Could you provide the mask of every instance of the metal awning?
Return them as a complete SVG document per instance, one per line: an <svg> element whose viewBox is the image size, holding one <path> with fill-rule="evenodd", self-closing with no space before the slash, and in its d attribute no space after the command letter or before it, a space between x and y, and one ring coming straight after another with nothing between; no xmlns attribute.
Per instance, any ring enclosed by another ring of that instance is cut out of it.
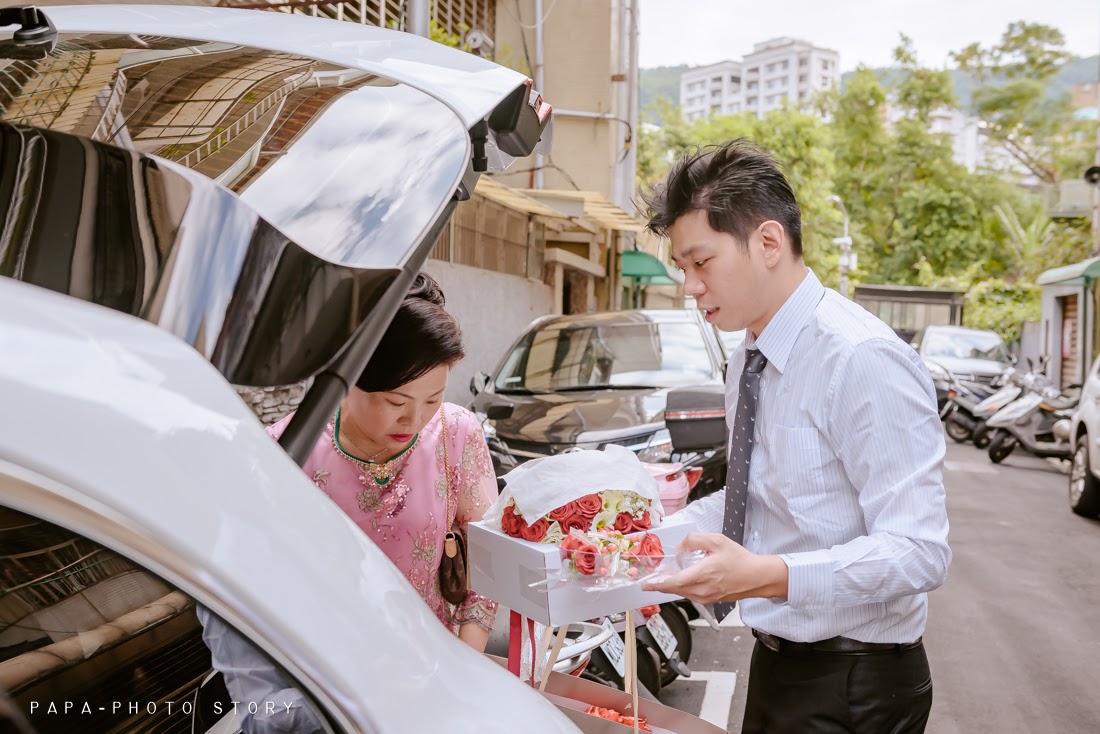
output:
<svg viewBox="0 0 1100 734"><path fill-rule="evenodd" d="M1100 257L1094 257L1074 264L1053 268L1042 273L1035 282L1039 285L1081 285L1100 277Z"/></svg>
<svg viewBox="0 0 1100 734"><path fill-rule="evenodd" d="M475 193L508 208L534 215L563 219L569 219L564 214L521 192L493 180L486 176L482 176L478 181L475 189Z"/></svg>
<svg viewBox="0 0 1100 734"><path fill-rule="evenodd" d="M630 277L642 283L652 285L674 285L683 283L683 275L672 269L656 257L646 252L639 250L629 250L621 253L621 273L623 277Z"/></svg>
<svg viewBox="0 0 1100 734"><path fill-rule="evenodd" d="M521 193L539 200L549 206L554 206L555 200L581 204L583 208L583 217L606 228L620 231L641 232L645 226L625 210L616 205L596 191L577 191L534 189L523 189Z"/></svg>

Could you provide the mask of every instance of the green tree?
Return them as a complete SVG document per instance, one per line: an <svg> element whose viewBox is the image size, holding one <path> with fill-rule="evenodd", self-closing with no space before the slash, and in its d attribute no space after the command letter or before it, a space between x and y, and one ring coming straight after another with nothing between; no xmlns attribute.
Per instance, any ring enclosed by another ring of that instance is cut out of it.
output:
<svg viewBox="0 0 1100 734"><path fill-rule="evenodd" d="M1090 160L1091 146L1086 123L1072 119L1069 95L1049 95L1050 83L1061 67L1071 56L1065 49L1065 39L1060 31L1049 26L1021 21L1009 25L999 42L988 47L972 44L952 55L959 69L971 74L978 83L971 97L971 111L987 124L986 134L1006 151L1016 163L1045 183L1055 183L1064 178L1079 176Z"/></svg>

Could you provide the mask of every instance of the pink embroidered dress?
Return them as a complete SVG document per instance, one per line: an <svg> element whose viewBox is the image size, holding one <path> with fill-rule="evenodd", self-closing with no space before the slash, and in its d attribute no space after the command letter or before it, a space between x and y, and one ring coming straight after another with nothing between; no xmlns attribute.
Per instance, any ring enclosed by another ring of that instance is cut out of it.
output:
<svg viewBox="0 0 1100 734"><path fill-rule="evenodd" d="M471 591L464 603L454 607L440 596L438 571L445 535L457 517L458 527L479 519L499 494L490 456L479 422L470 411L446 402L443 407L447 422L447 456L451 482L445 479L441 413L437 411L408 450L394 461L395 475L382 486L372 475L367 462L359 461L336 441L335 419L329 422L303 468L317 486L338 504L364 531L409 580L443 624L457 633L458 626L472 622L491 632L497 604ZM279 437L292 416L288 416L266 429L275 437ZM447 491L451 492L449 518Z"/></svg>

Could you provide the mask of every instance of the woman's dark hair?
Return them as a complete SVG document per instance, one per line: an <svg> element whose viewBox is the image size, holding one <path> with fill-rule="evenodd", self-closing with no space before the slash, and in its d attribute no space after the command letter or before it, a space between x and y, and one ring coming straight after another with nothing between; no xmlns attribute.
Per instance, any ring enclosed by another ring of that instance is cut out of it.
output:
<svg viewBox="0 0 1100 734"><path fill-rule="evenodd" d="M680 217L698 210L706 211L710 228L734 236L741 247L747 246L749 234L764 221L775 220L785 228L791 240L792 251L798 256L802 255L801 212L793 192L774 157L758 148L747 139L741 138L718 145L699 147L690 150L674 163L664 184L658 184L641 196L648 209L648 230L660 236L666 236L668 228Z"/></svg>
<svg viewBox="0 0 1100 734"><path fill-rule="evenodd" d="M461 331L455 319L444 309L445 301L443 293L438 284L430 275L421 272L416 277L406 296L355 385L366 392L388 392L417 379L441 365L451 366L465 357Z"/></svg>

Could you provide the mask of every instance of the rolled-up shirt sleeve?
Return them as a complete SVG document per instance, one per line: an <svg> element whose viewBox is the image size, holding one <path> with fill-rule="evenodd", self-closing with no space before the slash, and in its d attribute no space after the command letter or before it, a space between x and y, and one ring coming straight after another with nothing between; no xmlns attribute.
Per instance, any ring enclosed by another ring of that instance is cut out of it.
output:
<svg viewBox="0 0 1100 734"><path fill-rule="evenodd" d="M877 337L854 345L831 380L825 400L829 441L857 493L867 534L831 548L780 555L789 567L788 605L804 609L822 609L875 603L929 591L944 584L951 558L942 468L946 448L931 379L919 358L906 344Z"/></svg>

